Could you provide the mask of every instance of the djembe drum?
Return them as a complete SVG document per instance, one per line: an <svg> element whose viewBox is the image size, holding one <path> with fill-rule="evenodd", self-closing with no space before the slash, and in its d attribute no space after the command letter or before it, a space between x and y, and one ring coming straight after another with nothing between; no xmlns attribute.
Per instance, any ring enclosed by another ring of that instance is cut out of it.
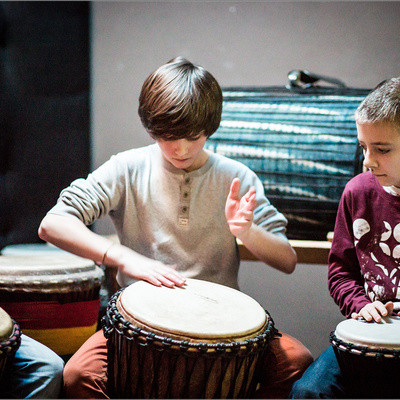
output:
<svg viewBox="0 0 400 400"><path fill-rule="evenodd" d="M104 333L107 338L108 354L108 384L110 398L248 398L254 396L261 360L276 332L273 321L267 312L252 298L238 291L218 284L188 278L186 285L181 288L157 287L143 281L137 282L118 292L111 298L104 321Z"/></svg>
<svg viewBox="0 0 400 400"><path fill-rule="evenodd" d="M20 256L0 256L0 304L20 325L25 334L46 345L61 356L68 356L72 354L97 330L99 309L100 305L99 292L104 273L93 261L60 251L55 253Z"/></svg>
<svg viewBox="0 0 400 400"><path fill-rule="evenodd" d="M400 398L400 388L397 380L400 375L400 318L396 316L382 318L380 323L351 319L340 322L337 326L335 331L331 332L330 339L341 370L350 390L354 390L350 397L355 398Z"/></svg>
<svg viewBox="0 0 400 400"><path fill-rule="evenodd" d="M21 337L21 331L18 324L0 307L0 384L1 382L8 362L14 356L20 345Z"/></svg>

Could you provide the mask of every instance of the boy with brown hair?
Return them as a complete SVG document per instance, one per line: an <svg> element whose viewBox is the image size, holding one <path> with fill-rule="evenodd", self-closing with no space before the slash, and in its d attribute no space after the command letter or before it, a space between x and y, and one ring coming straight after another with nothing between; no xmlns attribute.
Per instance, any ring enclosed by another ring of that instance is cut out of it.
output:
<svg viewBox="0 0 400 400"><path fill-rule="evenodd" d="M218 283L238 289L239 258L236 237L265 263L286 273L290 273L295 269L296 255L285 236L287 220L269 202L265 196L262 184L255 174L242 164L205 150L203 145L219 126L222 109L222 91L214 77L202 67L178 57L161 66L144 81L139 100L139 114L143 125L156 144L119 153L84 179L78 179L61 192L59 200L43 220L39 230L40 237L67 251L117 269L117 281L123 288L139 278L156 285L183 286L186 278L195 278ZM107 398L107 350L104 335L100 330L82 346L66 365L64 375L65 396L79 398ZM299 341L283 334L273 340L270 365L266 369L263 397L286 397L293 383L313 360L309 352ZM85 227L105 215L110 215L121 243L115 244Z"/></svg>

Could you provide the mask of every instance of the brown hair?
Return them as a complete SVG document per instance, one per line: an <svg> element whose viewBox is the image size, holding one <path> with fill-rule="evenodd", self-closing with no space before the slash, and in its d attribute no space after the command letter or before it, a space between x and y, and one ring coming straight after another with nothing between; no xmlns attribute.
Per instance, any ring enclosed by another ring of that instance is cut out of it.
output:
<svg viewBox="0 0 400 400"><path fill-rule="evenodd" d="M185 138L190 139L195 139L202 134L209 137L216 131L220 123L222 108L222 90L214 77L201 66L194 64L182 57L176 57L160 67L149 76L143 84L139 99L139 107L138 112L143 125L153 139L174 140Z"/></svg>
<svg viewBox="0 0 400 400"><path fill-rule="evenodd" d="M360 104L356 111L355 116L356 122L360 124L371 123L389 123L394 125L395 127L400 128L400 77L386 80L377 85L374 90L372 90Z"/></svg>

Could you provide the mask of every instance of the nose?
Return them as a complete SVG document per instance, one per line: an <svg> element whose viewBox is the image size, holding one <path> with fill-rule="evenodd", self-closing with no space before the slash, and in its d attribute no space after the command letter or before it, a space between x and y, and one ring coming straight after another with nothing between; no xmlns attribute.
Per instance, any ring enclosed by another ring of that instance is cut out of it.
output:
<svg viewBox="0 0 400 400"><path fill-rule="evenodd" d="M376 168L377 167L377 163L376 159L372 156L371 152L367 149L365 150L364 151L364 159L363 163L365 167L365 168L370 169Z"/></svg>
<svg viewBox="0 0 400 400"><path fill-rule="evenodd" d="M183 156L187 154L188 153L189 143L187 140L183 139L180 139L175 141L175 153L179 156Z"/></svg>

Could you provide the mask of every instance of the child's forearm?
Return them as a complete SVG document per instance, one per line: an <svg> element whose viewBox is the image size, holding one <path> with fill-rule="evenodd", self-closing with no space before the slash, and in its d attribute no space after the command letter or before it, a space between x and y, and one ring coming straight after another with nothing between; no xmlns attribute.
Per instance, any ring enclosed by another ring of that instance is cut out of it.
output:
<svg viewBox="0 0 400 400"><path fill-rule="evenodd" d="M259 227L253 223L250 229L237 237L249 251L250 251L259 259L272 267L289 274L293 272L297 261L297 257L296 253L288 241L278 236Z"/></svg>
<svg viewBox="0 0 400 400"><path fill-rule="evenodd" d="M40 238L62 249L79 256L93 260L99 264L102 262L104 254L113 242L106 238L93 232L88 228L78 219L73 217L69 217L52 214L47 214L40 225L38 233Z"/></svg>
<svg viewBox="0 0 400 400"><path fill-rule="evenodd" d="M118 268L117 281L121 284L119 277L121 273L128 279L143 279L155 285L175 286L176 285L180 286L184 284L185 280L180 274L175 271L174 266L168 266L159 261L150 259L119 243L115 243L107 238L92 232L77 218L48 214L41 223L39 230L39 234L40 238L76 255L93 260L99 264L103 264L108 267Z"/></svg>

